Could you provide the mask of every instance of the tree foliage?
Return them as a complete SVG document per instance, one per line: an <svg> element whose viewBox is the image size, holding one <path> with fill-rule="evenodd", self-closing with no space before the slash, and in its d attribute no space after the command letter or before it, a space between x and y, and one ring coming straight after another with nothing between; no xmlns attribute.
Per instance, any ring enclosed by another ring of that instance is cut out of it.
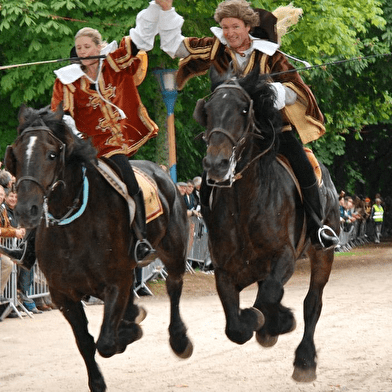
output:
<svg viewBox="0 0 392 392"><path fill-rule="evenodd" d="M312 87L326 120L327 134L312 145L319 159L329 167L339 187L356 193L358 189L364 192L391 191L385 179L378 185L369 180L366 168L370 162L383 162L386 153L381 151L390 134L392 93L389 88L392 73L391 56L380 56L391 52L392 34L392 7L387 0L304 0L299 4L305 13L299 23L283 37L281 51L316 65L360 57L368 57L363 59L300 71L303 78ZM0 6L0 61L2 65L28 63L69 57L75 33L81 28L87 26L97 28L108 42L121 39L135 23L137 13L148 5L148 1L110 0L3 0ZM2 109L0 116L0 157L16 134L18 108L23 103L38 108L49 104L55 77L53 71L68 63L61 62L11 69L0 71L0 102ZM209 91L208 76L193 78L178 95L175 107L178 165L178 176L181 181L201 173L201 162L205 148L202 142L194 139L202 130L191 117L197 99L207 95ZM165 128L165 110L158 84L152 71L157 68L177 68L177 62L161 51L157 36L155 47L149 54L149 74L139 90L145 105L160 127ZM183 36L210 36L210 27L216 24L212 17L219 1L203 0L189 0L185 2L174 2L178 13L184 16ZM161 142L158 137L146 144L137 154L137 158L160 161L166 159L158 147ZM272 0L253 0L253 6L272 10L288 2ZM370 153L366 153L367 166L363 164L363 155L370 146L375 149ZM304 65L291 61L300 70Z"/></svg>

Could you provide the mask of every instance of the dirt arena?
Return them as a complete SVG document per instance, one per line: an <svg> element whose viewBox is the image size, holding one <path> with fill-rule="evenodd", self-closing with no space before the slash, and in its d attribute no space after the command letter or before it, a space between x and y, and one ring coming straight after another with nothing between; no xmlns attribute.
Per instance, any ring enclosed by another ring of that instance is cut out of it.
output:
<svg viewBox="0 0 392 392"><path fill-rule="evenodd" d="M150 284L155 297L142 297L137 301L148 310L148 316L142 323L144 334L142 339L128 347L125 353L106 360L96 355L110 392L171 392L178 391L201 392L207 391L218 392L309 392L349 391L392 392L392 242L384 242L377 246L369 245L357 248L350 253L337 255L332 275L324 293L324 307L316 332L315 340L318 356L317 380L309 384L298 384L291 379L294 352L301 339L303 331L302 303L307 291L309 277L307 260L300 260L296 273L286 286L283 303L293 309L297 320L297 327L294 332L280 337L274 348L264 349L254 339L241 346L232 343L225 336L223 311L215 291L213 276L200 273L193 275L187 273L181 305L182 315L194 345L194 355L188 360L178 359L171 351L168 342L169 301L163 294L163 285L159 283ZM88 392L86 369L76 346L71 329L58 310L38 314L32 319L7 319L0 323L0 392ZM90 332L97 338L102 316L102 305L86 306ZM242 307L251 306L255 296L255 287L249 287L241 296Z"/></svg>

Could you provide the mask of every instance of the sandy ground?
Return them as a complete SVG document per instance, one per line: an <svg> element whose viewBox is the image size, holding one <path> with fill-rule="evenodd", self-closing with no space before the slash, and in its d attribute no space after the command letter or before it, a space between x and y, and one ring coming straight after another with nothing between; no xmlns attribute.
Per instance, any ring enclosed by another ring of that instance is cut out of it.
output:
<svg viewBox="0 0 392 392"><path fill-rule="evenodd" d="M298 384L291 379L294 352L303 334L302 305L308 286L308 274L300 269L286 286L283 303L293 309L297 320L297 328L294 332L280 337L274 348L264 349L254 339L243 345L239 346L229 341L224 334L224 317L220 302L216 295L185 295L181 304L182 315L194 345L194 355L188 360L178 359L171 351L168 342L168 328L169 307L167 298L161 296L143 297L138 300L148 310L148 316L142 323L144 334L142 339L128 347L125 353L106 360L96 355L110 392L130 391L153 392L185 391L194 392L214 391L237 392L355 391L392 392L392 248L374 248L364 251L357 251L354 263L350 255L339 257L324 294L324 308L317 328L315 341L318 352L318 380L309 384ZM0 323L0 391L13 392L55 392L59 391L78 392L88 391L86 370L82 359L76 347L71 329L59 311L55 310L38 315L31 319L7 319ZM102 316L102 305L93 305L86 308L91 333L97 338ZM250 306L255 296L254 287L241 294L242 306ZM187 284L192 281L192 277L188 277Z"/></svg>

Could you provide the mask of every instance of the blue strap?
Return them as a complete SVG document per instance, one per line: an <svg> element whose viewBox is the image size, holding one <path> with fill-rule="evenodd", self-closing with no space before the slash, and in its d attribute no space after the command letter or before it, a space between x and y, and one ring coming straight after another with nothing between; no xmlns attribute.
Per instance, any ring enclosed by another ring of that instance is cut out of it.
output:
<svg viewBox="0 0 392 392"><path fill-rule="evenodd" d="M85 172L86 168L84 166L83 169L84 180L83 185L83 202L81 208L73 215L68 218L65 219L57 222L58 225L66 225L71 223L78 218L83 214L86 208L88 200L89 190L89 182L87 176L85 176ZM49 212L48 216L50 220L56 220Z"/></svg>

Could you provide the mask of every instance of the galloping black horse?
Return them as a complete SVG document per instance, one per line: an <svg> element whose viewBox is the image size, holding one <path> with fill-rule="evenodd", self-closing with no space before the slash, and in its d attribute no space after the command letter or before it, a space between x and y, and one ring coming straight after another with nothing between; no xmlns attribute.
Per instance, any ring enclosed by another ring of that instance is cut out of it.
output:
<svg viewBox="0 0 392 392"><path fill-rule="evenodd" d="M133 235L130 226L131 215L126 200L116 192L96 169L96 152L89 142L84 141L75 136L62 120L62 108L55 113L46 108L39 110L22 107L19 114L18 137L13 145L7 149L5 161L7 169L17 177L18 202L16 209L21 225L29 229L37 228L36 237L36 253L40 268L46 277L52 298L72 327L78 347L87 367L90 389L94 392L106 391L104 379L94 358L96 350L105 358L123 352L129 344L141 338L142 330L138 323L145 317L145 311L134 303L133 284L135 261L128 252ZM145 161L133 161L132 164L147 174L156 182L164 213L148 224L148 239L157 250L159 258L164 262L168 273L166 284L171 304L171 313L169 330L171 347L179 357L186 358L192 354L192 346L179 312L179 304L185 270L189 228L185 205L175 185L166 173L153 163ZM104 300L104 318L96 345L87 328L87 320L81 301L87 294Z"/></svg>
<svg viewBox="0 0 392 392"><path fill-rule="evenodd" d="M281 122L280 113L274 107L274 96L269 85L254 71L243 79L232 78L219 85L222 81L212 77L212 85L217 86L208 102L200 100L195 109L194 116L206 129L204 136L207 146L207 151L203 164L211 191L207 199L205 184L203 198L209 200L209 208L204 208L203 213L209 232L209 247L215 270L216 286L226 317L226 336L240 345L252 338L254 331L259 344L269 347L275 344L279 335L292 331L295 327L295 320L291 310L281 304L284 291L283 286L293 274L296 260L306 252L311 261L311 278L309 290L304 302L305 331L302 341L296 351L293 378L298 381L313 381L316 377L316 370L314 336L315 328L321 312L323 290L329 278L334 256L334 250L317 250L311 245L306 233L306 219L300 193L286 165L277 160L278 136ZM339 233L339 210L336 190L326 169L322 167L323 182L320 190L325 211L325 222ZM258 282L258 294L252 308L239 309L240 298L239 293L254 282Z"/></svg>

